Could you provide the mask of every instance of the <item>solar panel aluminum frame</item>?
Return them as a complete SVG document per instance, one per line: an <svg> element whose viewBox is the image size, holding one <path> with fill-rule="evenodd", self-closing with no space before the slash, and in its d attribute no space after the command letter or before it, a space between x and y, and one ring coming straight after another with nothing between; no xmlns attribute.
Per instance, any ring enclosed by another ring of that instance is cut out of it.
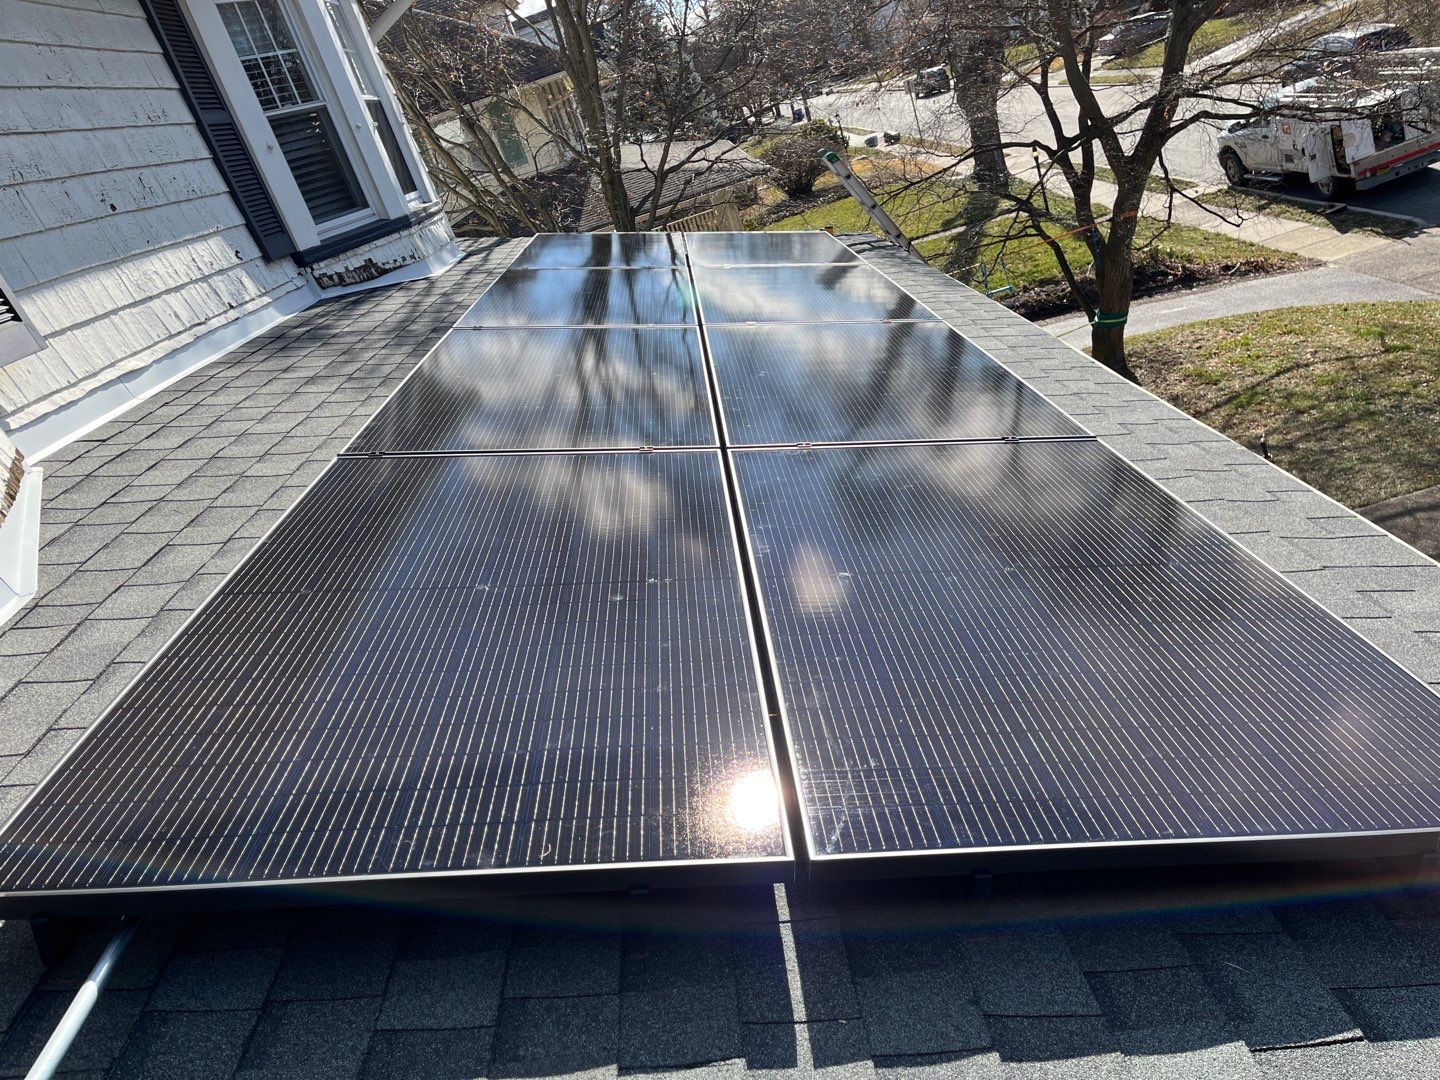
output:
<svg viewBox="0 0 1440 1080"><path fill-rule="evenodd" d="M1248 864L1375 858L1411 859L1440 852L1440 822L1435 827L1331 833L1074 842L825 854L813 850L813 831L801 777L792 755L789 774L794 779L787 803L800 836L797 858L807 881L840 882L943 875ZM1317 606L1368 648L1387 658L1431 694L1434 690L1363 637L1354 627L1332 615L1288 578L1234 541L1189 504L1172 497L1152 479L1135 469L1138 478L1184 509L1202 528L1218 535L1244 558L1256 563L1308 603ZM774 631L753 543L746 548L761 632L769 656L777 656ZM779 727L787 748L799 745L791 723L784 683L777 675L772 682ZM736 482L734 495L744 533L753 536L742 485ZM824 453L862 446L915 445L886 443L817 447L808 452ZM1091 441L1133 469L1125 459L1095 437L1072 440L1029 440L1033 441ZM795 448L744 447L738 453L767 454L791 451Z"/></svg>
<svg viewBox="0 0 1440 1080"><path fill-rule="evenodd" d="M661 860L619 864L425 871L278 880L80 889L0 891L0 919L232 910L353 903L460 903L486 897L725 885L772 884L795 880L798 863L794 847L791 801L784 787L785 773L770 716L761 717L776 795L783 855L722 859ZM116 698L54 765L0 826L0 838L126 697L151 667L206 609L340 460L330 462L165 642L152 659L128 681ZM747 642L760 705L768 711L767 687L772 684L763 665L753 619L746 618ZM732 514L725 514L740 600L748 607L745 572ZM654 453L721 454L716 448L659 450ZM597 451L569 451L508 456L566 456L592 454ZM650 453L630 450L606 450L598 453L621 454ZM728 492L720 492L728 507Z"/></svg>

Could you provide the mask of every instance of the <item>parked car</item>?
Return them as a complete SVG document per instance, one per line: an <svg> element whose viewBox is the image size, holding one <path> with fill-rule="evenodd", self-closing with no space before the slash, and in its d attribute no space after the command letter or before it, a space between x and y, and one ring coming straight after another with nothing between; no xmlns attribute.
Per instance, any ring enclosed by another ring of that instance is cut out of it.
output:
<svg viewBox="0 0 1440 1080"><path fill-rule="evenodd" d="M1148 45L1165 37L1169 30L1170 16L1169 12L1153 12L1134 16L1114 25L1096 44L1096 52L1102 56L1125 56L1133 54Z"/></svg>
<svg viewBox="0 0 1440 1080"><path fill-rule="evenodd" d="M1343 70L1356 56L1407 48L1413 44L1411 36L1406 30L1393 24L1373 24L1352 30L1323 35L1310 44L1298 58L1282 69L1282 81L1292 83L1326 73L1333 73Z"/></svg>
<svg viewBox="0 0 1440 1080"><path fill-rule="evenodd" d="M1231 186L1295 177L1308 179L1323 198L1332 199L1354 190L1371 188L1428 167L1440 159L1440 130L1419 118L1431 115L1440 98L1440 83L1392 81L1382 90L1357 97L1352 87L1325 76L1282 90L1267 102L1270 107L1260 115L1235 122L1218 138L1220 164Z"/></svg>
<svg viewBox="0 0 1440 1080"><path fill-rule="evenodd" d="M920 99L947 92L951 89L951 80L947 67L940 65L924 69L906 82L907 89L913 97Z"/></svg>

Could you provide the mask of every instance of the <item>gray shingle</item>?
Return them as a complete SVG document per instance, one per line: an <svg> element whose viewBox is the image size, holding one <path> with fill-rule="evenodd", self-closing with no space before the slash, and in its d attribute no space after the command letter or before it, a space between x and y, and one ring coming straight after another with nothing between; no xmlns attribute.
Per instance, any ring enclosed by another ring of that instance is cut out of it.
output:
<svg viewBox="0 0 1440 1080"><path fill-rule="evenodd" d="M965 981L956 979L954 971L935 969L874 974L855 980L871 1049L877 1055L893 1056L943 1053L990 1047L992 1037Z"/></svg>
<svg viewBox="0 0 1440 1080"><path fill-rule="evenodd" d="M748 1022L780 1022L854 1019L860 1017L860 1004L856 995L843 939L835 920L823 919L794 923L757 924L737 933L735 940L735 968L737 984L744 989L740 996L741 1018Z"/></svg>
<svg viewBox="0 0 1440 1080"><path fill-rule="evenodd" d="M1240 1035L1254 1049L1293 1046L1358 1037L1358 1027L1329 990L1325 988L1296 945L1280 934L1268 935L1210 935L1184 939L1219 1003L1225 1008Z"/></svg>
<svg viewBox="0 0 1440 1080"><path fill-rule="evenodd" d="M736 994L734 983L726 978L715 985L693 984L672 989L627 991L620 996L619 1066L629 1069L681 1068L740 1057L742 1049Z"/></svg>
<svg viewBox="0 0 1440 1080"><path fill-rule="evenodd" d="M239 1064L245 1045L259 1014L253 1011L224 1011L220 1012L146 1012L140 1019L111 1075L112 1080L189 1080L201 1076L229 1076Z"/></svg>
<svg viewBox="0 0 1440 1080"><path fill-rule="evenodd" d="M1381 987L1405 984L1440 983L1440 956L1417 949L1415 940L1400 933L1373 905L1356 900L1280 908L1274 913L1286 933L1298 943L1321 982L1330 987Z"/></svg>
<svg viewBox="0 0 1440 1080"><path fill-rule="evenodd" d="M1432 985L1339 989L1333 992L1357 1023L1367 1039L1375 1041L1440 1039L1440 985Z"/></svg>
<svg viewBox="0 0 1440 1080"><path fill-rule="evenodd" d="M44 972L28 924L19 920L0 921L0 1033L6 1032L32 989L40 980Z"/></svg>
<svg viewBox="0 0 1440 1080"><path fill-rule="evenodd" d="M281 960L281 950L277 948L250 948L204 952L177 952L171 956L149 1003L151 1008L170 1011L258 1009L264 1002Z"/></svg>
<svg viewBox="0 0 1440 1080"><path fill-rule="evenodd" d="M388 912L372 912L361 908L317 909L301 915L290 937L290 942L270 991L270 1000L317 999L380 996L384 993L399 939L403 918Z"/></svg>
<svg viewBox="0 0 1440 1080"><path fill-rule="evenodd" d="M64 1064L67 1070L106 1070L122 1052L144 1004L146 991L109 990L102 994L66 1056ZM25 1076L74 998L75 986L42 987L31 995L0 1045L0 1076Z"/></svg>
<svg viewBox="0 0 1440 1080"><path fill-rule="evenodd" d="M365 1080L471 1080L487 1075L493 1039L492 1027L433 1031L377 1031L372 1038L362 1074Z"/></svg>
<svg viewBox="0 0 1440 1080"><path fill-rule="evenodd" d="M378 999L353 999L342 1001L302 1001L267 1004L257 1023L236 1074L237 1080L278 1080L302 1076L308 1080L345 1080L359 1076L379 1003Z"/></svg>
<svg viewBox="0 0 1440 1080"><path fill-rule="evenodd" d="M502 1001L490 1073L497 1078L542 1076L580 1073L589 1076L612 1076L617 1074L619 1006L618 995L609 994L590 997L554 998L515 998Z"/></svg>
<svg viewBox="0 0 1440 1080"><path fill-rule="evenodd" d="M392 1029L424 1029L492 1026L496 1021L509 937L508 927L481 920L457 919L428 919L415 923L404 940L392 969L377 1027Z"/></svg>
<svg viewBox="0 0 1440 1080"><path fill-rule="evenodd" d="M1068 928L1065 932L1065 939L1080 969L1087 972L1119 971L1190 965L1190 956L1173 933L1163 928L1137 920L1105 925L1090 924Z"/></svg>
<svg viewBox="0 0 1440 1080"><path fill-rule="evenodd" d="M1101 1010L1062 935L1053 932L967 934L963 940L968 970L978 1004L985 1015L1036 1016L1100 1015Z"/></svg>
<svg viewBox="0 0 1440 1080"><path fill-rule="evenodd" d="M1093 993L1108 1019L1114 1031L1193 1024L1200 1021L1222 1022L1226 1015L1211 995L1205 981L1195 969L1186 967L1156 969L1100 972L1090 974L1089 979Z"/></svg>
<svg viewBox="0 0 1440 1080"><path fill-rule="evenodd" d="M557 997L617 993L620 987L620 938L618 933L607 928L578 929L552 925L529 925L517 928L516 939L511 947L505 977L506 997Z"/></svg>
<svg viewBox="0 0 1440 1080"><path fill-rule="evenodd" d="M742 1025L742 1036L747 1066L751 1073L763 1072L766 1080L797 1080L802 1076L818 1075L833 1080L867 1080L875 1071L864 1023L860 1021L825 1021L812 1023L787 1024L775 1023Z"/></svg>
<svg viewBox="0 0 1440 1080"><path fill-rule="evenodd" d="M1051 1063L1058 1065L1057 1074L1094 1076L1118 1073L1124 1066L1115 1036L1102 1018L1081 1016L1051 1016L1047 1017L992 1017L989 1022L995 1045L1001 1059L1006 1062Z"/></svg>
<svg viewBox="0 0 1440 1080"><path fill-rule="evenodd" d="M1117 1045L1130 1061L1136 1074L1149 1080L1258 1080L1260 1073L1256 1060L1268 1056L1255 1054L1225 1025L1202 1021L1197 1023L1123 1030L1116 1033Z"/></svg>

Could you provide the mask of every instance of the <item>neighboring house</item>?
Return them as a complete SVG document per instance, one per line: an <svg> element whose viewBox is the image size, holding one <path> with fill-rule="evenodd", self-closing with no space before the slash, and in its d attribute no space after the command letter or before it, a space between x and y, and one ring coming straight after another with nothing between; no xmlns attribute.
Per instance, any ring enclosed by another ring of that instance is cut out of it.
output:
<svg viewBox="0 0 1440 1080"><path fill-rule="evenodd" d="M662 143L624 144L621 149L621 162L626 190L637 216L639 227L660 228L670 222L714 208L723 216L712 228L741 229L738 207L759 176L767 172L769 167L726 139L700 141L676 139L667 146ZM588 177L582 196L567 219L566 227L584 231L603 231L611 227L609 214L597 180ZM664 170L658 202L655 197L656 179Z"/></svg>
<svg viewBox="0 0 1440 1080"><path fill-rule="evenodd" d="M106 0L102 3L6 0L0 31L0 449L0 519L24 498L22 453L34 457L179 372L314 301L328 288L359 283L408 266L453 256L453 237L352 0ZM0 538L0 614L19 580L5 559L15 537Z"/></svg>
<svg viewBox="0 0 1440 1080"><path fill-rule="evenodd" d="M575 156L571 148L583 142L584 128L575 105L573 88L559 55L549 48L514 36L495 35L485 48L496 56L495 64L485 66L486 79L463 88L467 95L465 111L484 125L508 168L522 179L553 173L573 163ZM428 118L435 131L489 187L502 183L485 162L462 148L470 141L464 125L452 109Z"/></svg>

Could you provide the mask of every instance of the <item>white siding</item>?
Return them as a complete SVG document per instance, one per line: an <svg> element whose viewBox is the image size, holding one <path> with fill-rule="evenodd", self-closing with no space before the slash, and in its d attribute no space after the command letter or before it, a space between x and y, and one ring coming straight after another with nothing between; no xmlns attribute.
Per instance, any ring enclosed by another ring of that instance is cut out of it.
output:
<svg viewBox="0 0 1440 1080"><path fill-rule="evenodd" d="M47 349L0 369L0 415L14 424L32 419L119 374L140 367L206 332L302 286L305 280L289 260L267 264L249 236L136 0L4 0L5 18L0 21L0 268L47 339Z"/></svg>

